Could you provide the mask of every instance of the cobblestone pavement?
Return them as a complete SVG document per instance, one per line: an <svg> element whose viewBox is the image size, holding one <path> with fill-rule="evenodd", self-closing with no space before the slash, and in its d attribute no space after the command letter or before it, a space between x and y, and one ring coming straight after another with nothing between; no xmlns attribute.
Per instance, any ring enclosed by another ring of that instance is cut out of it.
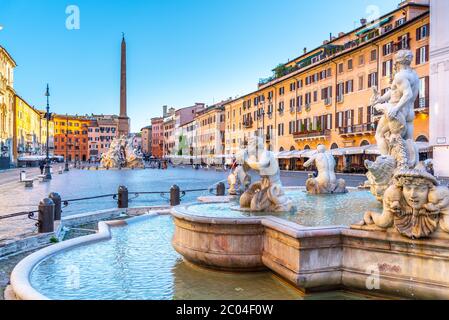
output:
<svg viewBox="0 0 449 320"><path fill-rule="evenodd" d="M24 170L27 174L28 179L29 178L33 178L37 177L40 173L40 169L38 168L13 168L15 169L0 170L0 185L1 185L18 182L20 178L20 172Z"/></svg>

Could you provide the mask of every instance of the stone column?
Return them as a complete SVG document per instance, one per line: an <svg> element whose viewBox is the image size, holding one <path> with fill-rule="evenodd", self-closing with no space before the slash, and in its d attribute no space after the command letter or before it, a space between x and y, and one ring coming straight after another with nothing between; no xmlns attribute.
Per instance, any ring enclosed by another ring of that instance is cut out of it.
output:
<svg viewBox="0 0 449 320"><path fill-rule="evenodd" d="M449 93L449 31L449 1L445 0L431 0L430 53L430 142L433 147L434 157L434 163L435 175L449 177Z"/></svg>

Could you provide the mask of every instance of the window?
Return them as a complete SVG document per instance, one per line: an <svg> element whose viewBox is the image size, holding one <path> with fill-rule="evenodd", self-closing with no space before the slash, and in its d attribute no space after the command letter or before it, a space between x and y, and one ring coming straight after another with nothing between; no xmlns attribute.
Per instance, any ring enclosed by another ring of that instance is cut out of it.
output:
<svg viewBox="0 0 449 320"><path fill-rule="evenodd" d="M364 76L362 75L360 76L359 77L358 83L359 82L358 86L358 90L360 91L364 89Z"/></svg>
<svg viewBox="0 0 449 320"><path fill-rule="evenodd" d="M284 95L285 91L285 89L286 88L282 87L280 88L279 89L279 95Z"/></svg>
<svg viewBox="0 0 449 320"><path fill-rule="evenodd" d="M346 93L352 93L353 91L353 80L348 80L347 82L346 80L345 89Z"/></svg>
<svg viewBox="0 0 449 320"><path fill-rule="evenodd" d="M406 18L402 18L398 20L397 20L395 24L397 28L398 27L402 25L406 22Z"/></svg>
<svg viewBox="0 0 449 320"><path fill-rule="evenodd" d="M284 134L284 124L282 123L280 124L278 124L278 136L283 136Z"/></svg>
<svg viewBox="0 0 449 320"><path fill-rule="evenodd" d="M364 65L365 61L365 56L364 55L360 55L359 58L359 66Z"/></svg>
<svg viewBox="0 0 449 320"><path fill-rule="evenodd" d="M316 102L318 101L318 91L315 91L313 92L314 102Z"/></svg>
<svg viewBox="0 0 449 320"><path fill-rule="evenodd" d="M343 73L344 69L344 67L343 63L340 63L338 66L338 71L339 73Z"/></svg>
<svg viewBox="0 0 449 320"><path fill-rule="evenodd" d="M306 93L305 96L305 101L306 105L310 105L311 103L311 93L309 92L310 93Z"/></svg>
<svg viewBox="0 0 449 320"><path fill-rule="evenodd" d="M428 45L417 49L416 58L416 64L419 65L428 62L429 58L429 47Z"/></svg>
<svg viewBox="0 0 449 320"><path fill-rule="evenodd" d="M298 80L297 83L297 88L300 89L303 87L303 80Z"/></svg>
<svg viewBox="0 0 449 320"><path fill-rule="evenodd" d="M353 60L351 59L349 60L348 61L348 70L352 70L353 68Z"/></svg>
<svg viewBox="0 0 449 320"><path fill-rule="evenodd" d="M429 24L427 24L419 28L417 28L416 33L416 40L419 41L423 39L428 37L430 33L430 28Z"/></svg>
<svg viewBox="0 0 449 320"><path fill-rule="evenodd" d="M382 75L385 77L390 77L392 75L393 69L393 62L392 60L388 60L388 61L383 62L383 66Z"/></svg>
<svg viewBox="0 0 449 320"><path fill-rule="evenodd" d="M384 56L389 55L393 53L393 43L388 43L383 46L383 54Z"/></svg>
<svg viewBox="0 0 449 320"><path fill-rule="evenodd" d="M376 72L369 74L368 79L368 88L370 88L374 86L377 86L377 72Z"/></svg>
<svg viewBox="0 0 449 320"><path fill-rule="evenodd" d="M296 89L296 82L294 82L290 84L290 92L297 90Z"/></svg>
<svg viewBox="0 0 449 320"><path fill-rule="evenodd" d="M326 74L327 72L327 77L331 77L332 75L332 69L330 68L328 68Z"/></svg>
<svg viewBox="0 0 449 320"><path fill-rule="evenodd" d="M370 61L373 62L377 60L377 49L376 51L375 49L371 51L370 57Z"/></svg>
<svg viewBox="0 0 449 320"><path fill-rule="evenodd" d="M344 91L344 83L339 83L337 86L337 96L339 99L339 100L343 97L345 92Z"/></svg>

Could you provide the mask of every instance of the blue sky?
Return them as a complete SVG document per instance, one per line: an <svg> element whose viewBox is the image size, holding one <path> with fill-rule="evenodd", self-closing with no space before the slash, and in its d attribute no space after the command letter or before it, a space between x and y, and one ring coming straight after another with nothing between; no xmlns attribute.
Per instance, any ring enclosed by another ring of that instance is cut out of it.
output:
<svg viewBox="0 0 449 320"><path fill-rule="evenodd" d="M277 64L299 56L304 47L311 49L319 45L333 33L352 30L362 17L386 13L396 8L399 0L162 0L74 0L70 2L61 0L0 0L0 44L6 48L18 63L15 75L15 90L31 104L39 107L45 104L44 92L47 81L51 88L51 105L55 113L119 113L120 34L125 31L128 48L128 112L132 120L132 131L138 131L149 122L151 117L160 115L163 104L178 108L201 102L212 104L226 98L244 94L256 89L258 80L271 75L271 71ZM66 30L67 5L77 5L80 10L80 30Z"/></svg>

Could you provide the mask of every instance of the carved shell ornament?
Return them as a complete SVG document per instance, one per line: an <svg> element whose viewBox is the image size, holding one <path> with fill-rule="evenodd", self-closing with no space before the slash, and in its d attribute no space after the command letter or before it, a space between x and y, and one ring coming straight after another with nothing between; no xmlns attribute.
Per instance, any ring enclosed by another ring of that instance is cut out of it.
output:
<svg viewBox="0 0 449 320"><path fill-rule="evenodd" d="M397 188L401 192L399 206L396 208L391 208L394 213L394 225L400 234L413 239L418 239L427 237L437 230L440 217L440 210L434 207L433 211L429 211L429 194L434 188L438 187L438 183L435 177L424 171L413 169L406 169L398 172L394 177L394 183ZM394 206L391 202L389 206Z"/></svg>

